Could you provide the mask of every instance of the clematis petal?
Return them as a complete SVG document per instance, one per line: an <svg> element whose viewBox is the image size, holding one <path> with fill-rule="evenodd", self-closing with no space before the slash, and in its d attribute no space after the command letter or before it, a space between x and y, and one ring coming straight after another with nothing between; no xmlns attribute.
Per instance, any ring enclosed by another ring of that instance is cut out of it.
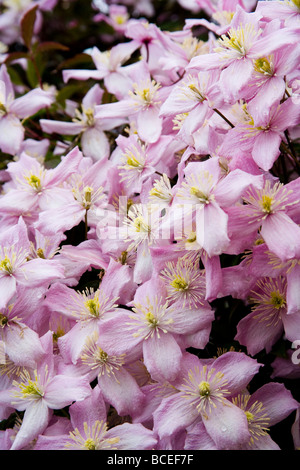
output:
<svg viewBox="0 0 300 470"><path fill-rule="evenodd" d="M182 355L181 349L173 336L169 333L160 332L159 335L155 334L144 341L143 346L143 355L145 364L153 379L157 381L165 381L163 380L171 381L175 379L180 369L180 362ZM166 361L166 356L170 359Z"/></svg>

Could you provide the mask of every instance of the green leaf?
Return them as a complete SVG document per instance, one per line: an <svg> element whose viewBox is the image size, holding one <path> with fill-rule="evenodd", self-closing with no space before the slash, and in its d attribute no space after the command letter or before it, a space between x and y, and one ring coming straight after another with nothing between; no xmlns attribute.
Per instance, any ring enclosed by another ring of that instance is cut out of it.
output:
<svg viewBox="0 0 300 470"><path fill-rule="evenodd" d="M25 13L21 21L21 34L25 44L29 50L30 48L31 50L31 44L34 28L34 26L36 18L36 13L38 8L38 4Z"/></svg>
<svg viewBox="0 0 300 470"><path fill-rule="evenodd" d="M31 88L35 88L39 83L39 80L33 63L30 59L28 62L26 73L27 79L29 84Z"/></svg>
<svg viewBox="0 0 300 470"><path fill-rule="evenodd" d="M4 62L7 64L11 63L13 61L25 58L28 59L29 56L27 52L13 52L8 54Z"/></svg>
<svg viewBox="0 0 300 470"><path fill-rule="evenodd" d="M89 54L83 53L78 53L73 57L61 62L57 68L58 70L78 66L83 64L87 64L94 65L93 59L92 58Z"/></svg>
<svg viewBox="0 0 300 470"><path fill-rule="evenodd" d="M69 49L70 48L60 43L52 41L41 42L36 48L36 51L39 52L43 52L47 51L56 50L68 51Z"/></svg>

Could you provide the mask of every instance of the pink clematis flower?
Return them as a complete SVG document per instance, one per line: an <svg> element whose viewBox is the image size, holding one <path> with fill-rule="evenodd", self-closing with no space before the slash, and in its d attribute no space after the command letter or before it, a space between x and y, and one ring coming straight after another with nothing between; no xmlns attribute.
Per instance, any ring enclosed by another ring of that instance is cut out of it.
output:
<svg viewBox="0 0 300 470"><path fill-rule="evenodd" d="M258 371L260 364L242 353L232 352L227 352L216 359L208 362L186 353L182 362L181 371L177 379L173 384L177 392L163 399L154 413L154 429L160 438L174 435L179 432L200 421L204 424L206 431L219 450L232 450L242 448L251 438L245 413L230 401L230 397L235 395L243 390Z"/></svg>
<svg viewBox="0 0 300 470"><path fill-rule="evenodd" d="M287 284L285 278L281 276L277 278L265 278L259 279L254 287L249 294L251 304L253 304L251 313L245 316L237 325L237 332L235 339L241 344L247 347L248 354L253 356L264 349L269 353L272 347L284 332L286 338L292 342L298 339L300 334L299 321L300 311L289 315L287 314L286 295Z"/></svg>
<svg viewBox="0 0 300 470"><path fill-rule="evenodd" d="M17 162L9 162L7 171L11 179L4 187L4 193L0 200L0 210L2 214L13 215L19 216L30 211L37 212L51 207L55 200L59 200L65 198L68 191L63 188L63 184L70 176L76 172L82 159L82 154L77 147L61 158L61 162L53 169L47 169L39 161L23 152Z"/></svg>
<svg viewBox="0 0 300 470"><path fill-rule="evenodd" d="M287 314L293 314L300 311L300 296L298 286L299 286L300 272L300 261L298 257L292 258L284 261L269 250L265 243L253 248L252 261L250 268L251 275L257 277L265 276L270 277L276 277L281 276L286 278L286 300Z"/></svg>
<svg viewBox="0 0 300 470"><path fill-rule="evenodd" d="M110 153L110 143L104 131L110 130L118 126L120 122L117 117L106 120L105 119L97 120L94 116L95 106L101 104L104 92L97 83L87 92L82 101L81 110L76 109L71 122L58 121L45 119L40 119L40 124L43 131L50 134L55 133L66 135L80 135L82 151L85 156L91 158L95 161L100 160L107 159Z"/></svg>
<svg viewBox="0 0 300 470"><path fill-rule="evenodd" d="M232 401L238 407L243 410L247 417L248 426L251 437L247 444L241 450L281 450L277 443L270 437L269 432L270 428L283 420L293 412L298 409L299 403L293 397L291 393L283 384L273 382L264 385L258 389L251 395L247 392L242 393L233 398Z"/></svg>
<svg viewBox="0 0 300 470"><path fill-rule="evenodd" d="M123 66L124 63L129 59L131 55L138 47L137 43L128 42L115 45L108 51L101 52L97 47L93 47L91 53L91 57L96 67L96 70L79 70L75 69L67 70L63 70L63 79L66 84L70 79L85 80L91 78L95 80L104 80L104 84L108 91L120 99L127 95L129 89L131 89L131 72L135 65Z"/></svg>
<svg viewBox="0 0 300 470"><path fill-rule="evenodd" d="M298 180L293 181L285 185L267 179L262 189L251 187L245 194L243 199L246 204L239 204L227 210L229 217L229 234L235 240L238 231L240 240L243 240L241 233L245 234L243 238L249 241L249 235L252 235L253 242L256 237L258 229L269 250L277 256L282 261L299 257L299 251L300 229L297 223L293 221L294 214L296 205L299 199Z"/></svg>
<svg viewBox="0 0 300 470"><path fill-rule="evenodd" d="M106 318L116 314L119 310L117 302L118 299L112 296L108 285L104 290L101 286L98 290L88 289L83 292L76 291L61 283L56 283L48 290L44 304L49 307L50 311L58 313L67 318L75 322L72 328L64 335L58 339L58 345L61 355L66 362L75 364L80 357L87 338L98 331L99 326ZM120 314L124 310L120 308Z"/></svg>
<svg viewBox="0 0 300 470"><path fill-rule="evenodd" d="M163 283L159 280L151 279L137 289L133 302L133 312L123 312L102 323L99 328L101 343L104 348L108 347L117 354L135 351L136 356L142 355L146 367L155 381L174 380L179 372L182 354L180 337L184 342L185 336L206 328L211 325L214 315L210 308L199 308L186 310L174 305L170 306L166 301L167 293Z"/></svg>
<svg viewBox="0 0 300 470"><path fill-rule="evenodd" d="M203 162L192 162L187 165L184 171L185 179L178 188L174 200L174 212L179 204L183 204L183 209L187 213L186 218L190 214L195 221L196 231L196 239L201 248L205 250L209 256L219 255L227 249L230 243L227 229L228 219L226 208L237 202L247 188L252 185L259 188L262 184L262 175L251 175L238 169L231 172L225 177L222 173L218 158L211 158ZM176 222L176 211L173 219ZM179 212L182 218L182 211Z"/></svg>
<svg viewBox="0 0 300 470"><path fill-rule="evenodd" d="M152 143L158 140L162 132L162 120L159 116L160 105L162 100L162 94L161 85L151 78L148 66L142 60L132 75L132 85L129 90L128 95L118 102L105 104L96 106L95 118L104 119L116 116L123 117L124 123L128 122L128 118L135 121L138 135L142 141Z"/></svg>
<svg viewBox="0 0 300 470"><path fill-rule="evenodd" d="M287 26L297 27L299 26L300 16L299 7L297 1L291 0L285 1L278 1L273 3L271 9L268 2L269 1L260 1L257 6L257 11L262 15L265 21L269 21L275 19L280 19L283 24Z"/></svg>
<svg viewBox="0 0 300 470"><path fill-rule="evenodd" d="M248 115L247 121L239 123L234 128L229 130L219 150L222 155L227 156L234 155L238 152L237 147L245 152L251 152L252 157L256 164L262 169L266 171L270 170L280 153L280 145L282 140L285 141L284 131L287 129L296 125L300 122L300 111L299 106L292 98L288 98L285 102L281 104L277 101L268 109L267 103L264 111L257 105L255 101L250 101L247 107Z"/></svg>
<svg viewBox="0 0 300 470"><path fill-rule="evenodd" d="M27 257L30 252L30 243L28 238L27 227L21 217L18 224L8 229L1 234L0 241L0 289L1 293L0 300L0 308L4 308L17 292L18 286L26 286L35 287L48 285L52 281L63 278L64 274L64 268L60 263L53 259L51 260L39 258L32 259L28 261Z"/></svg>
<svg viewBox="0 0 300 470"><path fill-rule="evenodd" d="M150 450L156 447L157 440L153 432L142 425L138 423L134 424L126 423L108 429L109 424L107 418L106 404L99 388L95 387L91 392L91 396L80 402L79 401L71 405L69 410L72 428L69 434L59 433L51 435L44 434L38 437L34 450L121 450L128 450L132 449L141 450Z"/></svg>
<svg viewBox="0 0 300 470"><path fill-rule="evenodd" d="M23 367L34 369L39 361L45 354L37 332L30 328L27 324L27 320L40 305L42 295L34 295L34 290L27 287L19 286L17 294L7 307L3 308L0 314L1 338L4 343L5 354L7 355L6 362L10 362L14 363L15 367Z"/></svg>
<svg viewBox="0 0 300 470"><path fill-rule="evenodd" d="M141 411L144 401L144 396L134 377L126 369L126 364L128 361L125 354L117 355L111 354L109 349L103 350L101 339L96 329L93 334L87 336L86 340L79 359L76 364L61 364L58 370L62 374L77 376L87 376L90 383L96 380L106 402L110 403L117 411L120 416L135 415Z"/></svg>
<svg viewBox="0 0 300 470"><path fill-rule="evenodd" d="M213 108L218 107L222 105L222 95L218 87L218 83L220 75L219 71L205 72L191 73L184 77L180 82L173 86L171 92L160 108L159 116L164 117L172 116L174 121L182 119L182 123L180 126L179 136L183 132L188 135L192 134L204 124L205 120L209 120L214 113Z"/></svg>
<svg viewBox="0 0 300 470"><path fill-rule="evenodd" d="M105 202L104 185L106 181L105 176L105 172L111 165L110 161L106 160L104 162L100 160L94 163L89 157L83 157L77 169L77 173L72 174L64 186L62 193L54 194L52 204L47 208L39 213L39 217L38 221L34 223L34 227L45 235L53 235L59 232L64 232L76 226L87 217L88 225L95 211Z"/></svg>
<svg viewBox="0 0 300 470"><path fill-rule="evenodd" d="M12 445L11 450L18 450L23 448L47 428L51 414L53 409L61 409L75 401L80 401L91 395L91 387L85 377L70 377L56 374L52 349L53 345L52 332L49 331L42 339L46 355L45 359L40 362L32 375L27 371L20 375L19 379L13 382L13 386L9 389L0 391L0 403L3 404L13 405L18 411L25 411L21 426L17 435Z"/></svg>
<svg viewBox="0 0 300 470"><path fill-rule="evenodd" d="M276 50L288 45L297 43L297 30L289 29L281 29L280 34L271 27L265 28L264 33L260 25L260 20L262 16L257 10L251 13L245 12L238 4L227 34L222 35L212 53L194 57L187 67L187 71L194 70L198 71L205 70L219 69L222 70L219 84L225 100L233 104L239 98L239 94L243 87L247 84L251 77L253 69L253 60L268 56Z"/></svg>
<svg viewBox="0 0 300 470"><path fill-rule="evenodd" d="M0 142L0 149L4 152L13 155L17 154L19 151L24 138L24 127L20 121L31 116L38 112L39 110L50 106L54 101L54 94L50 91L45 91L39 88L30 91L24 95L16 99L14 89L5 65L3 64L0 69L0 131L1 135Z"/></svg>

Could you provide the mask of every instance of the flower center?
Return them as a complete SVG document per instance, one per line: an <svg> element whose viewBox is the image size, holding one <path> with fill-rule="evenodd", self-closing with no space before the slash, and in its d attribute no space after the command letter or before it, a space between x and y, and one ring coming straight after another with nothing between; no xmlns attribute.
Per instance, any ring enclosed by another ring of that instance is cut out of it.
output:
<svg viewBox="0 0 300 470"><path fill-rule="evenodd" d="M247 419L248 423L249 423L253 422L254 418L255 418L253 414L249 411L245 411L245 412Z"/></svg>
<svg viewBox="0 0 300 470"><path fill-rule="evenodd" d="M103 421L95 421L94 426L89 426L87 422L83 422L83 433L81 434L77 427L73 432L69 433L70 442L64 445L67 448L74 448L84 450L109 450L113 449L116 450L117 448L112 446L118 443L120 439L119 437L106 439L105 436L107 432L107 424Z"/></svg>
<svg viewBox="0 0 300 470"><path fill-rule="evenodd" d="M150 228L148 224L146 222L143 216L138 216L134 219L133 224L137 232L149 232Z"/></svg>
<svg viewBox="0 0 300 470"><path fill-rule="evenodd" d="M267 58L263 57L264 58L260 58L254 61L254 67L255 71L264 75L272 76L274 72L272 68L272 61L270 64L270 62Z"/></svg>
<svg viewBox="0 0 300 470"><path fill-rule="evenodd" d="M149 312L147 312L145 316L148 323L151 327L152 328L156 328L158 326L159 322L158 320L150 310Z"/></svg>
<svg viewBox="0 0 300 470"><path fill-rule="evenodd" d="M206 381L201 381L199 385L199 393L201 397L208 397L210 394L210 384Z"/></svg>
<svg viewBox="0 0 300 470"><path fill-rule="evenodd" d="M16 386L17 390L15 393L16 398L28 400L35 400L40 399L44 396L44 392L39 383L39 378L35 369L34 374L34 380L32 380L28 371L27 370L20 374L20 378L24 381L20 382L14 380L12 385Z"/></svg>
<svg viewBox="0 0 300 470"><path fill-rule="evenodd" d="M268 214L272 213L272 205L274 200L273 197L270 196L265 194L266 195L262 195L261 204L263 211L264 212Z"/></svg>
<svg viewBox="0 0 300 470"><path fill-rule="evenodd" d="M154 81L149 79L144 82L146 83L138 84L133 84L133 91L129 90L129 94L134 100L134 104L141 106L144 108L148 108L150 106L160 104L156 97L157 91L162 86Z"/></svg>
<svg viewBox="0 0 300 470"><path fill-rule="evenodd" d="M198 187L194 186L193 185L190 189L190 191L191 195L196 196L199 200L200 202L204 204L208 204L209 202L209 196L201 191Z"/></svg>
<svg viewBox="0 0 300 470"><path fill-rule="evenodd" d="M97 318L99 317L99 299L96 298L96 296L92 299L88 299L84 304L85 306L89 311L91 315Z"/></svg>
<svg viewBox="0 0 300 470"><path fill-rule="evenodd" d="M187 289L189 285L187 281L182 277L177 276L171 283L171 286L175 288L177 290L185 290Z"/></svg>
<svg viewBox="0 0 300 470"><path fill-rule="evenodd" d="M0 314L0 327L3 328L7 325L9 320L8 321L8 317L7 317L1 313Z"/></svg>
<svg viewBox="0 0 300 470"><path fill-rule="evenodd" d="M285 306L286 304L286 300L284 296L278 291L273 291L275 292L271 292L270 297L270 302L273 306L274 308L278 310Z"/></svg>
<svg viewBox="0 0 300 470"><path fill-rule="evenodd" d="M96 442L91 438L89 438L85 441L84 446L87 450L96 450Z"/></svg>
<svg viewBox="0 0 300 470"><path fill-rule="evenodd" d="M188 86L188 88L192 91L195 98L201 102L203 102L205 99L205 97L200 91L194 84L190 83Z"/></svg>
<svg viewBox="0 0 300 470"><path fill-rule="evenodd" d="M7 255L6 255L4 259L0 262L0 270L5 271L9 274L12 274L13 272L13 268L11 260L9 259Z"/></svg>

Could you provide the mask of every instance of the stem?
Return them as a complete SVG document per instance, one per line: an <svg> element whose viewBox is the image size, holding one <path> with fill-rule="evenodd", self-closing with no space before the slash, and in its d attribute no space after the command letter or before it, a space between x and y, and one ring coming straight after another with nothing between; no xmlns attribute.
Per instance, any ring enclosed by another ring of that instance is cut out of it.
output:
<svg viewBox="0 0 300 470"><path fill-rule="evenodd" d="M286 131L284 133L287 140L288 146L294 158L297 159L297 156L292 143L289 136L288 130L284 130Z"/></svg>
<svg viewBox="0 0 300 470"><path fill-rule="evenodd" d="M213 109L226 123L230 125L231 129L232 128L236 127L221 113L218 109L214 108Z"/></svg>
<svg viewBox="0 0 300 470"><path fill-rule="evenodd" d="M293 162L295 165L295 167L298 172L299 175L300 173L300 164L298 160L294 154L291 151L288 147L283 141L280 146L280 150L285 154L289 156L293 161Z"/></svg>
<svg viewBox="0 0 300 470"><path fill-rule="evenodd" d="M85 240L87 240L88 227L88 223L87 219L88 209L86 209L85 216Z"/></svg>
<svg viewBox="0 0 300 470"><path fill-rule="evenodd" d="M31 54L30 59L34 67L36 73L40 88L43 89L43 85L42 81L37 64L33 55L32 56Z"/></svg>

